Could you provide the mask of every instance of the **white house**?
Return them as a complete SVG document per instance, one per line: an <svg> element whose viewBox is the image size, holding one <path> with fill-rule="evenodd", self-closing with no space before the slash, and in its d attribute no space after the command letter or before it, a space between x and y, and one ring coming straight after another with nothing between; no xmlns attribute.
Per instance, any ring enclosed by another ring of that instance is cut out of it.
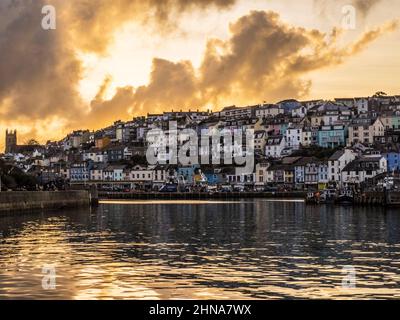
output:
<svg viewBox="0 0 400 320"><path fill-rule="evenodd" d="M103 171L106 166L102 163L95 163L90 170L90 180L93 181L102 181L104 177L103 175Z"/></svg>
<svg viewBox="0 0 400 320"><path fill-rule="evenodd" d="M292 110L292 117L298 117L303 118L307 115L307 111L308 111L307 107L303 105L300 105Z"/></svg>
<svg viewBox="0 0 400 320"><path fill-rule="evenodd" d="M355 107L356 107L359 114L363 113L367 113L369 109L369 99L364 97L358 97L360 98L355 98Z"/></svg>
<svg viewBox="0 0 400 320"><path fill-rule="evenodd" d="M328 165L328 170L329 180L333 182L337 182L340 186L342 184L341 179L341 173L344 168L351 162L356 159L356 153L352 150L348 149L344 149L336 152L329 158Z"/></svg>
<svg viewBox="0 0 400 320"><path fill-rule="evenodd" d="M127 167L124 165L108 165L103 171L103 180L108 181L123 181L124 179L124 169Z"/></svg>
<svg viewBox="0 0 400 320"><path fill-rule="evenodd" d="M357 184L365 182L367 179L371 179L380 174L387 172L387 162L386 158L380 155L374 155L372 156L364 156L349 163L342 171L341 175L341 179L342 183L347 184Z"/></svg>
<svg viewBox="0 0 400 320"><path fill-rule="evenodd" d="M302 136L303 129L301 125L296 125L290 124L286 131L286 146L292 149L293 150L299 150L301 146Z"/></svg>
<svg viewBox="0 0 400 320"><path fill-rule="evenodd" d="M152 182L153 180L153 170L144 166L137 165L130 169L125 171L125 180L128 180L132 182L144 183L145 182Z"/></svg>
<svg viewBox="0 0 400 320"><path fill-rule="evenodd" d="M233 184L254 184L255 182L255 173L244 174L238 171L241 169L236 167L234 173L227 174L226 176L228 183Z"/></svg>
<svg viewBox="0 0 400 320"><path fill-rule="evenodd" d="M97 163L103 163L107 162L107 153L105 152L100 151L98 148L92 148L88 150L85 150L82 155L84 161L90 160Z"/></svg>
<svg viewBox="0 0 400 320"><path fill-rule="evenodd" d="M282 151L285 149L286 145L285 138L282 135L278 136L268 137L265 148L265 154L267 157L276 158L280 158L282 155Z"/></svg>
<svg viewBox="0 0 400 320"><path fill-rule="evenodd" d="M156 166L149 166L148 169L152 171L152 181L154 186L154 184L158 185L162 185L166 183L171 177L170 178L170 173L168 169L168 166L163 166L160 165Z"/></svg>

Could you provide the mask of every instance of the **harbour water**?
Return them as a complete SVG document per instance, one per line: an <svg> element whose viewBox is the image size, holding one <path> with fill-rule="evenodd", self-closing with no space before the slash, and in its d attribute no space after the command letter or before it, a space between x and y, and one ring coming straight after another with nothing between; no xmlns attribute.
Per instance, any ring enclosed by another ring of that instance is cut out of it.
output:
<svg viewBox="0 0 400 320"><path fill-rule="evenodd" d="M323 298L331 299L378 298L400 299L400 213L399 209L361 208L333 206L307 206L301 201L275 201L246 199L235 201L110 201L103 203L96 209L82 209L36 214L0 216L0 299L239 299L286 299ZM341 285L345 275L343 267L353 267L355 272L355 287L351 288ZM55 288L42 285L48 270L53 270Z"/></svg>

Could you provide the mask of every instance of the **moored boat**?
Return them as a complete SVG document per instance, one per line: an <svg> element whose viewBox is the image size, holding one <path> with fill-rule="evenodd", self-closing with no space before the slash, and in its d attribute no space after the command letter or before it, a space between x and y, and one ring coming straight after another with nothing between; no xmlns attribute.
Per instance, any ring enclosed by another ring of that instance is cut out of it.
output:
<svg viewBox="0 0 400 320"><path fill-rule="evenodd" d="M352 191L348 189L346 189L341 192L336 201L336 203L346 205L350 205L354 204L354 195Z"/></svg>

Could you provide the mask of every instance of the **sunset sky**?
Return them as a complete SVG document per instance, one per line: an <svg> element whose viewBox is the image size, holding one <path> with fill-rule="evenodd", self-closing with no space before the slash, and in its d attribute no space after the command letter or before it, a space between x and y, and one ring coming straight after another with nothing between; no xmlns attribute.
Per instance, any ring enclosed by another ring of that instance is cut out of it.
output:
<svg viewBox="0 0 400 320"><path fill-rule="evenodd" d="M400 68L400 0L130 0L0 0L0 151L4 146L4 132L6 128L18 129L21 143L33 137L44 143L47 139L59 139L74 129L95 129L112 123L116 120L127 120L134 116L174 109L217 109L233 104L240 106L268 101L275 102L287 98L305 99L362 96L370 96L377 91L384 91L390 94L400 94L399 82ZM42 6L52 3L57 11L57 30L42 30ZM342 30L342 6L351 3L357 10L356 30Z"/></svg>

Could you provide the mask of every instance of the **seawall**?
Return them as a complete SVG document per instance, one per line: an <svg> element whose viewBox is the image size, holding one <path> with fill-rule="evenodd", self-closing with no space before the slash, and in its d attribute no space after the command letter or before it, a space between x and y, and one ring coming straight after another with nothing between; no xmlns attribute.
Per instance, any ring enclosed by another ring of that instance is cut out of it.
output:
<svg viewBox="0 0 400 320"><path fill-rule="evenodd" d="M27 191L19 192L0 192L0 213L34 211L52 209L71 208L89 206L94 202L91 193L85 190L81 190L77 191L64 191L46 192L48 191L32 192Z"/></svg>
<svg viewBox="0 0 400 320"><path fill-rule="evenodd" d="M124 193L122 192L99 192L99 198L104 200L109 199L127 199L150 200L198 200L221 199L232 199L255 198L282 199L305 199L307 193L303 192L297 192L292 192L245 192L207 193L171 193L149 192L128 192Z"/></svg>

